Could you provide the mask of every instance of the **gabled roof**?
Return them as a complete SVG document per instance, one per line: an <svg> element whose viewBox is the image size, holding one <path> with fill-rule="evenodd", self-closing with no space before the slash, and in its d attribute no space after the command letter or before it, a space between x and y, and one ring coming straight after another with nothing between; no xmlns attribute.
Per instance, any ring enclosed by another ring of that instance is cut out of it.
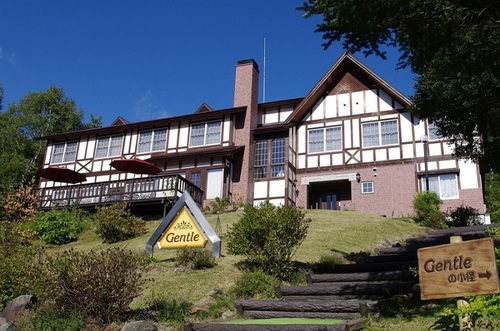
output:
<svg viewBox="0 0 500 331"><path fill-rule="evenodd" d="M213 109L205 103L203 103L196 111L195 113L200 113L209 112L213 111Z"/></svg>
<svg viewBox="0 0 500 331"><path fill-rule="evenodd" d="M120 116L118 116L113 122L111 125L112 126L122 125L126 124L130 124L131 123L127 121L127 120Z"/></svg>
<svg viewBox="0 0 500 331"><path fill-rule="evenodd" d="M345 52L315 86L303 99L286 121L288 123L299 122L316 103L321 98L327 95L335 89L337 93L342 91L342 84L343 80L347 75L351 75L360 82L360 85L364 85L364 88L372 88L379 87L403 106L407 107L411 104L410 100L367 67L351 55Z"/></svg>

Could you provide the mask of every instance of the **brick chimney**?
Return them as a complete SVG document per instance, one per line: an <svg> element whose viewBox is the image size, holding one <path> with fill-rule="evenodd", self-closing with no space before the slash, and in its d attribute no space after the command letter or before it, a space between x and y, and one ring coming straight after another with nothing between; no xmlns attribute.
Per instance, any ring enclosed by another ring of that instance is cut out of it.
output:
<svg viewBox="0 0 500 331"><path fill-rule="evenodd" d="M254 147L254 141L251 131L257 127L258 107L258 94L259 72L257 63L252 59L238 61L236 68L234 99L234 107L247 107L244 120L243 127L236 129L235 144L238 146L246 146L243 155L240 155L240 159L235 160L235 166L241 165L241 169L234 169L233 178L233 185L232 189L233 195L237 195L243 198L247 203L253 203L253 177L254 155L253 151Z"/></svg>

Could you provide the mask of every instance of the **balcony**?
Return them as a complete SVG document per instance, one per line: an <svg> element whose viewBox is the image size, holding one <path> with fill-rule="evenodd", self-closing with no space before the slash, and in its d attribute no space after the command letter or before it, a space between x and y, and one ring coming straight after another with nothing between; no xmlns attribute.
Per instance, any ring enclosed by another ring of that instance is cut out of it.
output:
<svg viewBox="0 0 500 331"><path fill-rule="evenodd" d="M178 175L157 175L152 177L112 181L45 188L39 189L39 195L38 208L43 209L62 208L71 206L81 208L89 209L104 205L125 201L132 205L151 204L163 205L168 201L174 202L186 191L190 194L195 202L201 206L203 197L203 190L184 178Z"/></svg>

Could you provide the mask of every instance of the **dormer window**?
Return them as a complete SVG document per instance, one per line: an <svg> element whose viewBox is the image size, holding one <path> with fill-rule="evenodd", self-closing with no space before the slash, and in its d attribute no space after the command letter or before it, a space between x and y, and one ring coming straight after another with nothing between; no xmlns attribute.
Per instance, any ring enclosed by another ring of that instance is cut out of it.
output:
<svg viewBox="0 0 500 331"><path fill-rule="evenodd" d="M192 147L211 145L220 144L221 138L221 121L213 121L209 122L199 123L191 125L190 136L190 141L189 146Z"/></svg>

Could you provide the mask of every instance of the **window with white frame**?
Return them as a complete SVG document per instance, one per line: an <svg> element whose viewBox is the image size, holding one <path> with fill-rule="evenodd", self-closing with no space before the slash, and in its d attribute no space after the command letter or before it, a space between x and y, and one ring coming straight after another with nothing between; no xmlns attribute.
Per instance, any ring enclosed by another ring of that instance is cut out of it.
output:
<svg viewBox="0 0 500 331"><path fill-rule="evenodd" d="M267 177L267 171L268 149L268 145L267 140L259 140L255 142L255 150L254 173L254 178L258 179Z"/></svg>
<svg viewBox="0 0 500 331"><path fill-rule="evenodd" d="M95 157L98 158L117 156L121 155L123 138L123 135L115 135L113 136L103 137L99 137L97 142L96 153Z"/></svg>
<svg viewBox="0 0 500 331"><path fill-rule="evenodd" d="M199 123L191 125L190 136L190 147L219 144L221 140L221 121L215 121L211 122Z"/></svg>
<svg viewBox="0 0 500 331"><path fill-rule="evenodd" d="M271 177L275 178L276 177L284 177L285 150L285 138L276 138L272 140L271 157Z"/></svg>
<svg viewBox="0 0 500 331"><path fill-rule="evenodd" d="M140 132L139 134L138 149L138 153L144 153L156 151L160 151L165 150L166 146L166 139L167 129L165 128L161 128L163 129L145 130Z"/></svg>
<svg viewBox="0 0 500 331"><path fill-rule="evenodd" d="M374 182L372 181L361 182L361 193L364 194L374 193Z"/></svg>
<svg viewBox="0 0 500 331"><path fill-rule="evenodd" d="M55 163L59 163L72 162L76 160L77 142L73 141L74 142L70 142L58 143L53 145L52 153L50 162L53 164Z"/></svg>
<svg viewBox="0 0 500 331"><path fill-rule="evenodd" d="M315 153L333 151L341 150L342 144L341 127L332 127L330 128L312 129L308 131L309 135L308 145L309 147L309 153Z"/></svg>
<svg viewBox="0 0 500 331"><path fill-rule="evenodd" d="M433 123L429 123L428 126L428 134L429 140L438 140L443 138L437 133L438 130L435 124Z"/></svg>
<svg viewBox="0 0 500 331"><path fill-rule="evenodd" d="M256 179L272 177L270 178L285 177L285 139L281 137L270 140L264 139L256 141L255 146L254 177Z"/></svg>
<svg viewBox="0 0 500 331"><path fill-rule="evenodd" d="M458 186L457 175L453 173L449 174L429 175L429 190L437 193L441 199L455 199L459 197ZM423 184L422 186L425 190L425 177L422 178Z"/></svg>
<svg viewBox="0 0 500 331"><path fill-rule="evenodd" d="M369 123L364 123L362 127L363 147L371 147L376 146L397 144L399 142L398 133L398 127L397 120L388 120L390 121L385 121Z"/></svg>

